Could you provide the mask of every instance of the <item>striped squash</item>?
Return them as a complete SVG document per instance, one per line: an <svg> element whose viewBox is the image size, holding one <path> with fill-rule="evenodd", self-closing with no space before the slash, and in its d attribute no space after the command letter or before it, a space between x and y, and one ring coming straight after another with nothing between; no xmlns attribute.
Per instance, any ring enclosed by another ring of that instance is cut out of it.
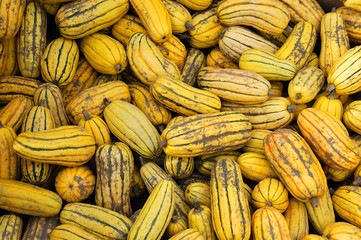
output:
<svg viewBox="0 0 361 240"><path fill-rule="evenodd" d="M2 124L7 126L13 128L15 132L21 127L23 123L25 118L33 104L32 100L30 98L23 96L19 96L8 103L0 112L0 120Z"/></svg>
<svg viewBox="0 0 361 240"><path fill-rule="evenodd" d="M329 225L325 228L322 234L322 236L323 236L329 239L341 240L344 239L355 240L361 238L361 229L347 222L337 222Z"/></svg>
<svg viewBox="0 0 361 240"><path fill-rule="evenodd" d="M58 29L62 36L71 39L78 39L84 37L114 24L128 12L129 8L129 0L82 0L80 1L73 1L70 3L64 5L56 12L55 21Z"/></svg>
<svg viewBox="0 0 361 240"><path fill-rule="evenodd" d="M78 124L80 120L85 119L83 112L85 110L91 115L102 116L105 108L104 97L109 101L114 101L119 100L129 102L131 97L130 95L129 88L125 82L121 81L112 81L110 82L104 83L87 89L78 94L67 106L66 109L67 114L70 120L74 124Z"/></svg>
<svg viewBox="0 0 361 240"><path fill-rule="evenodd" d="M121 81L122 79L121 74L111 75L104 74L100 74L96 79L93 84L92 87L100 85L104 83L106 83L112 81Z"/></svg>
<svg viewBox="0 0 361 240"><path fill-rule="evenodd" d="M21 238L22 233L23 229L23 221L21 217L14 214L5 214L1 216L0 217L0 236L2 240L20 240Z"/></svg>
<svg viewBox="0 0 361 240"><path fill-rule="evenodd" d="M335 212L342 218L348 222L360 228L361 226L361 217L360 208L361 198L360 200L361 192L361 186L346 186L346 185L338 188L335 192L332 197L332 201Z"/></svg>
<svg viewBox="0 0 361 240"><path fill-rule="evenodd" d="M309 57L305 65L306 66L310 66L319 67L319 58L318 56L314 51Z"/></svg>
<svg viewBox="0 0 361 240"><path fill-rule="evenodd" d="M318 97L316 95L316 102L315 100L311 108L315 108L323 111L328 113L337 119L341 121L344 113L344 108L340 98L335 98L335 94L333 90L327 95L322 95ZM346 122L344 122L347 127L350 127L348 126L347 126Z"/></svg>
<svg viewBox="0 0 361 240"><path fill-rule="evenodd" d="M357 100L354 101L347 105L343 114L343 121L346 126L351 130L359 134L361 134L361 122L360 117L361 119L361 101Z"/></svg>
<svg viewBox="0 0 361 240"><path fill-rule="evenodd" d="M324 167L324 171L328 180L331 180L335 182L341 182L345 180L352 175L353 175L353 170L341 170L335 169L326 165ZM355 172L357 169L356 167L356 169Z"/></svg>
<svg viewBox="0 0 361 240"><path fill-rule="evenodd" d="M73 80L66 87L61 89L61 92L64 106L67 106L70 101L77 95L82 91L93 86L94 83L97 78L99 73L95 70L85 58L81 58L78 63Z"/></svg>
<svg viewBox="0 0 361 240"><path fill-rule="evenodd" d="M35 105L41 105L41 101L44 101L44 107L48 108L51 112L55 122L55 126L57 127L64 126L69 124L69 119L66 113L66 112L62 98L62 96L60 88L55 85L51 83L44 83L39 86L36 90L34 94L34 101Z"/></svg>
<svg viewBox="0 0 361 240"><path fill-rule="evenodd" d="M24 15L19 33L17 37L17 58L21 75L25 77L34 78L38 78L40 75L40 63L42 55L46 47L47 27L47 14L40 4L33 2L29 2L25 8Z"/></svg>
<svg viewBox="0 0 361 240"><path fill-rule="evenodd" d="M192 228L188 228L188 229L181 231L172 237L168 239L171 240L191 240L189 239L196 240L206 240L202 234L198 231Z"/></svg>
<svg viewBox="0 0 361 240"><path fill-rule="evenodd" d="M328 92L329 91L335 90L335 93L342 95L350 95L355 93L359 91L361 87L361 74L358 70L361 63L361 46L355 46L344 53L339 59L331 68L328 75L327 80L329 84L327 88Z"/></svg>
<svg viewBox="0 0 361 240"><path fill-rule="evenodd" d="M10 102L12 100L19 96L23 95L30 98L33 98L36 90L41 84L42 82L38 80L30 78L27 78L19 76L14 76L10 75L8 76L4 76L0 77L0 102L1 104Z"/></svg>
<svg viewBox="0 0 361 240"><path fill-rule="evenodd" d="M137 107L125 101L118 100L110 103L108 101L106 107L104 110L104 117L107 124L110 130L118 139L127 144L131 149L135 151L140 155L146 158L154 158L161 153L160 141L160 137L158 132L142 111Z"/></svg>
<svg viewBox="0 0 361 240"><path fill-rule="evenodd" d="M304 240L325 240L328 238L325 238L319 235L313 234L309 234L307 235L303 238L301 239Z"/></svg>
<svg viewBox="0 0 361 240"><path fill-rule="evenodd" d="M197 198L195 198L194 201L194 207L188 214L188 222L189 228L191 228L195 229L201 233L204 237L205 239L210 240L215 240L217 239L214 231L212 225L212 221L211 210L208 206L202 205L201 206Z"/></svg>
<svg viewBox="0 0 361 240"><path fill-rule="evenodd" d="M60 224L57 216L55 217L40 217L32 216L34 217L30 217L28 221L25 229L23 235L22 240L40 240L49 239L49 237L54 228Z"/></svg>
<svg viewBox="0 0 361 240"><path fill-rule="evenodd" d="M134 170L131 177L130 184L130 196L131 198L135 198L139 197L146 191L146 187L144 182L142 178L141 177L139 167L136 166L138 165L134 165Z"/></svg>
<svg viewBox="0 0 361 240"><path fill-rule="evenodd" d="M211 191L211 206L212 222L214 230L219 240L236 239L245 240L250 238L251 232L251 217L249 205L247 198L243 190L242 182L243 182L241 171L237 163L231 160L219 160L212 171L210 183Z"/></svg>
<svg viewBox="0 0 361 240"><path fill-rule="evenodd" d="M238 63L242 54L246 51L250 49L260 49L271 53L275 53L279 48L274 44L270 41L260 35L259 35L244 27L238 26L232 26L224 29L224 31L220 34L221 38L218 44L220 49L230 58L234 61Z"/></svg>
<svg viewBox="0 0 361 240"><path fill-rule="evenodd" d="M356 0L345 0L344 2L344 6L349 8L354 9L358 11L361 11L361 7L360 3Z"/></svg>
<svg viewBox="0 0 361 240"><path fill-rule="evenodd" d="M14 38L17 33L18 32L21 25L22 21L23 14L26 6L26 0L5 0L0 2L0 22L2 23L0 27L0 38L1 40Z"/></svg>
<svg viewBox="0 0 361 240"><path fill-rule="evenodd" d="M281 213L285 212L289 204L288 192L284 186L279 180L271 178L265 178L257 184L254 188L252 192L252 205L257 209L265 207L272 207Z"/></svg>
<svg viewBox="0 0 361 240"><path fill-rule="evenodd" d="M206 114L219 112L221 107L221 101L218 96L210 91L200 89L193 87L174 78L167 76L159 76L151 85L150 92L155 100L162 105L167 108L182 115L190 116L198 114Z"/></svg>
<svg viewBox="0 0 361 240"><path fill-rule="evenodd" d="M119 41L126 47L130 38L133 34L137 32L141 32L147 35L147 32L138 16L130 13L126 13L119 21L112 25L111 32L113 37Z"/></svg>
<svg viewBox="0 0 361 240"><path fill-rule="evenodd" d="M49 190L31 184L18 181L14 180L8 180L0 179L0 208L17 213L33 216L49 217L57 215L60 211L62 206L62 200L59 195Z"/></svg>
<svg viewBox="0 0 361 240"><path fill-rule="evenodd" d="M288 88L288 94L292 103L299 104L305 104L313 100L321 89L324 84L325 80L323 71L316 67L311 66L307 66L300 69L294 77L289 83Z"/></svg>
<svg viewBox="0 0 361 240"><path fill-rule="evenodd" d="M245 152L238 157L237 161L241 169L243 177L256 182L259 182L265 179L270 178L277 178L277 174L275 172L272 168L266 157L263 153Z"/></svg>
<svg viewBox="0 0 361 240"><path fill-rule="evenodd" d="M63 88L70 84L74 77L79 58L79 49L77 44L75 40L67 39L63 37L60 37L50 42L46 47L41 58L40 64L41 70L41 74L44 81L55 84L60 88Z"/></svg>
<svg viewBox="0 0 361 240"><path fill-rule="evenodd" d="M149 193L152 193L157 185L158 185L160 181L167 178L167 173L159 166L156 163L152 162L146 162L140 169L140 174L142 178ZM174 215L177 215L181 217L185 220L187 220L188 212L189 214L190 209L186 202L185 198L185 194L183 190L172 180L174 183L174 199L175 203L174 210Z"/></svg>
<svg viewBox="0 0 361 240"><path fill-rule="evenodd" d="M179 68L182 67L184 60L186 56L186 48L185 46L179 38L172 34L168 39L167 41L160 43L157 45L163 56L172 62L176 64Z"/></svg>
<svg viewBox="0 0 361 240"><path fill-rule="evenodd" d="M190 29L194 27L190 22L192 21L192 17L190 13L186 7L179 2L170 0L162 0L162 1L166 8L169 13L171 21L172 28L172 32L175 33L183 33Z"/></svg>
<svg viewBox="0 0 361 240"><path fill-rule="evenodd" d="M269 82L271 83L271 92L272 90L274 92L274 96L282 97L283 93L283 89L284 87L282 82L278 81L273 81Z"/></svg>
<svg viewBox="0 0 361 240"><path fill-rule="evenodd" d="M212 176L211 175L211 172L216 162L222 159L229 159L237 162L237 158L242 154L240 152L236 151L221 151L214 153L201 155L199 159L196 163L196 167L199 173L200 173L208 177Z"/></svg>
<svg viewBox="0 0 361 240"><path fill-rule="evenodd" d="M84 55L86 59L95 70L100 73L114 75L124 71L128 64L128 63L124 46L117 40L105 34L101 33L94 33L85 37L80 40L80 50Z"/></svg>
<svg viewBox="0 0 361 240"><path fill-rule="evenodd" d="M283 215L273 207L264 207L255 211L252 217L252 225L253 239L256 240L276 239L283 240L287 240L291 239L288 226L286 221Z"/></svg>
<svg viewBox="0 0 361 240"><path fill-rule="evenodd" d="M204 10L211 6L212 2L211 0L176 0L188 8L192 10L194 10L199 11Z"/></svg>
<svg viewBox="0 0 361 240"><path fill-rule="evenodd" d="M342 7L337 8L336 12L342 15L342 18L345 24L346 29L348 37L350 42L355 43L361 43L361 33L360 29L361 21L361 17L359 13L359 11L344 6L340 6Z"/></svg>
<svg viewBox="0 0 361 240"><path fill-rule="evenodd" d="M316 206L317 204L317 197L324 195L327 188L327 181L320 163L305 140L297 133L290 129L283 128L275 131L266 136L264 142L265 154L270 164L279 178L292 196L301 201L305 202L311 199Z"/></svg>
<svg viewBox="0 0 361 240"><path fill-rule="evenodd" d="M162 0L128 0L141 20L150 37L154 42L159 43L164 42L168 40L172 33L172 29L171 18L169 13Z"/></svg>
<svg viewBox="0 0 361 240"><path fill-rule="evenodd" d="M61 224L53 229L50 235L50 240L60 240L64 239L81 240L87 239L88 240L102 240L103 238L97 236L77 226L70 224Z"/></svg>
<svg viewBox="0 0 361 240"><path fill-rule="evenodd" d="M172 218L175 207L175 199L174 184L171 180L167 178L160 181L155 187L146 201L141 210L137 218L131 228L128 235L127 240L160 240L165 232L167 226Z"/></svg>
<svg viewBox="0 0 361 240"><path fill-rule="evenodd" d="M96 149L95 139L88 130L77 126L64 126L56 128L38 132L24 132L19 134L14 141L13 147L15 152L21 157L28 160L45 163L56 164L66 166L79 166L89 161L94 154Z"/></svg>
<svg viewBox="0 0 361 240"><path fill-rule="evenodd" d="M17 50L17 38L16 37L9 39L0 41L3 49L0 55L0 60L2 64L0 66L0 76L10 75L14 75L18 73L18 69Z"/></svg>
<svg viewBox="0 0 361 240"><path fill-rule="evenodd" d="M317 32L318 33L320 29L320 25L321 21L322 18L325 13L317 0L301 0L297 1L289 0L281 0L285 5L291 16L291 21L296 23L301 22L308 22L312 24L315 28Z"/></svg>
<svg viewBox="0 0 361 240"><path fill-rule="evenodd" d="M14 130L10 127L6 126L3 125L1 121L0 122L0 153L1 151L0 158L0 179L9 179L18 180L20 176L20 161L19 157L14 150L13 145L14 141L16 138L16 134Z"/></svg>
<svg viewBox="0 0 361 240"><path fill-rule="evenodd" d="M41 131L55 128L55 122L52 113L49 109L44 106L44 100L42 100L40 106L35 106L30 109L23 122L21 132L37 132ZM45 183L49 178L52 172L52 167L50 164L35 162L29 160L21 159L21 170L22 176L24 181L36 185L41 185Z"/></svg>
<svg viewBox="0 0 361 240"><path fill-rule="evenodd" d="M141 32L137 32L129 39L128 44L126 50L130 68L136 77L144 84L149 85L154 82L157 77L163 75L168 75L173 77L179 80L180 72L176 64L165 58L157 46L148 36Z"/></svg>
<svg viewBox="0 0 361 240"><path fill-rule="evenodd" d="M331 196L328 190L324 195L317 198L318 206L314 206L311 201L305 203L306 209L307 207L308 217L312 225L316 231L320 234L322 234L323 230L330 224L334 223L335 221L335 213L334 208L331 197Z"/></svg>
<svg viewBox="0 0 361 240"><path fill-rule="evenodd" d="M177 157L166 155L165 159L164 160L164 168L166 172L176 179L184 179L188 177L193 173L194 167L194 158L190 157L184 157L186 158L181 157Z"/></svg>
<svg viewBox="0 0 361 240"><path fill-rule="evenodd" d="M242 149L243 152L252 152L262 154L264 154L264 148L263 143L264 139L268 134L272 132L273 131L262 129L253 129L251 132L251 136L249 140L246 144Z"/></svg>
<svg viewBox="0 0 361 240"><path fill-rule="evenodd" d="M129 147L125 144L120 142L102 145L97 149L95 157L97 177L96 179L95 200L96 205L112 210L128 217L132 216L132 209L130 203L130 187L131 177L134 170L134 164L133 155Z"/></svg>
<svg viewBox="0 0 361 240"><path fill-rule="evenodd" d="M151 122L155 126L163 124L168 124L172 117L171 112L160 104L155 101L149 91L149 87L144 84L137 82L132 82L127 84L128 85L131 96L132 103L138 107L148 118Z"/></svg>
<svg viewBox="0 0 361 240"><path fill-rule="evenodd" d="M61 198L68 202L78 202L82 201L86 199L93 193L95 185L96 177L92 170L86 165L81 165L83 166L62 168L57 174L55 180L55 189Z"/></svg>
<svg viewBox="0 0 361 240"><path fill-rule="evenodd" d="M160 136L161 144L165 153L172 156L185 157L192 157L214 153L220 151L231 151L243 147L250 137L251 127L252 127L250 122L241 112L223 111L225 112L206 114L200 114L193 116L185 117L171 126L167 126ZM219 128L219 124L224 127Z"/></svg>
<svg viewBox="0 0 361 240"><path fill-rule="evenodd" d="M97 145L98 147L104 144L108 144L111 143L111 137L109 128L105 122L101 117L95 115L91 116L86 110L83 110L83 114L85 118L85 119L80 120L78 124L79 127L82 127L90 131L94 137Z"/></svg>
<svg viewBox="0 0 361 240"><path fill-rule="evenodd" d="M315 26L308 22L298 22L295 26L292 32L285 42L278 50L275 54L278 57L289 60L295 64L297 71L304 66L311 55L314 49L316 42L316 37L317 35Z"/></svg>
<svg viewBox="0 0 361 240"><path fill-rule="evenodd" d="M207 68L203 68L198 74L197 82L198 86L204 90L210 91L216 95L223 100L224 100L241 104L255 104L262 103L268 100L269 96L271 94L270 89L271 85L270 85L269 81L260 75L252 71L237 69Z"/></svg>
<svg viewBox="0 0 361 240"><path fill-rule="evenodd" d="M251 0L253 1L245 0L228 0L219 4L217 8L217 14L219 18L221 23L227 26L244 25L253 27L260 31L270 34L275 35L280 35L287 26L290 20L290 14L286 6L283 5L280 1L276 0Z"/></svg>
<svg viewBox="0 0 361 240"><path fill-rule="evenodd" d="M182 231L188 229L188 225L187 221L183 219L183 218L176 215L172 215L174 216L171 219L171 220L168 225L164 235L169 238L173 237L173 236Z"/></svg>
<svg viewBox="0 0 361 240"><path fill-rule="evenodd" d="M206 62L204 53L199 49L191 47L187 49L187 53L184 60L182 67L180 69L180 80L185 83L192 86L195 84L198 72L205 66Z"/></svg>
<svg viewBox="0 0 361 240"><path fill-rule="evenodd" d="M341 121L340 121L329 114L321 110L313 108L307 108L300 113L297 119L297 123L306 141L311 147L320 160L330 167L341 170L350 170L355 169L361 160L358 150L349 135L347 130ZM332 141L328 140L332 137Z"/></svg>
<svg viewBox="0 0 361 240"><path fill-rule="evenodd" d="M294 113L293 113L295 105L292 105L290 101L283 97L270 97L266 102L258 104L248 105L243 105L225 101L222 102L221 112L227 111L234 111L239 112L245 115L247 119L251 122L253 128L256 129L267 129L265 130L281 128L287 125L292 121L294 117Z"/></svg>
<svg viewBox="0 0 361 240"><path fill-rule="evenodd" d="M197 198L199 203L202 205L204 205L210 208L211 207L210 186L207 184L200 182L195 182L188 185L185 191L185 196L186 200L189 205L193 205L195 199Z"/></svg>
<svg viewBox="0 0 361 240"><path fill-rule="evenodd" d="M242 53L238 63L240 69L246 70L253 71L259 74L265 78L270 81L287 81L292 79L296 73L296 65L292 62L286 59L279 58L274 54L270 52L261 49L253 48L255 49L250 49Z"/></svg>
<svg viewBox="0 0 361 240"><path fill-rule="evenodd" d="M321 48L319 58L319 64L320 68L324 73L326 77L331 68L337 61L350 47L349 40L344 20L339 12L332 12L324 15L321 22L320 28Z"/></svg>
<svg viewBox="0 0 361 240"><path fill-rule="evenodd" d="M60 213L59 219L62 224L70 224L81 228L103 239L113 239L126 240L130 229L132 225L132 221L125 216L120 214L116 212L102 207L90 204L84 203L67 203L63 208Z"/></svg>
<svg viewBox="0 0 361 240"><path fill-rule="evenodd" d="M309 233L309 222L308 217L307 210L304 203L292 197L289 200L289 204L284 214L284 216L288 225L291 239L297 240L301 239Z"/></svg>
<svg viewBox="0 0 361 240"><path fill-rule="evenodd" d="M237 69L238 67L236 63L231 59L223 52L218 48L213 48L208 54L206 58L206 65L218 68L228 68Z"/></svg>
<svg viewBox="0 0 361 240"><path fill-rule="evenodd" d="M214 6L210 8L196 13L192 16L191 24L195 27L187 30L190 34L189 43L193 48L203 49L208 48L214 46L219 42L220 38L219 34L224 30L224 26L220 23L217 14L217 10Z"/></svg>

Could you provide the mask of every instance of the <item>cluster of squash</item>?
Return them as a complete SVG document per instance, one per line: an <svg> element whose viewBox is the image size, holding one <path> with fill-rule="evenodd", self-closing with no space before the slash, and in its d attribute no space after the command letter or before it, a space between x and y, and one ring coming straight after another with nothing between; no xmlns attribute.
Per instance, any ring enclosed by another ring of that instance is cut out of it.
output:
<svg viewBox="0 0 361 240"><path fill-rule="evenodd" d="M343 0L343 6L325 12L316 0L22 0L1 0L0 5L0 235L3 240L51 239L188 240L262 240L271 239L294 240L361 239L361 73L361 4L356 0Z"/></svg>

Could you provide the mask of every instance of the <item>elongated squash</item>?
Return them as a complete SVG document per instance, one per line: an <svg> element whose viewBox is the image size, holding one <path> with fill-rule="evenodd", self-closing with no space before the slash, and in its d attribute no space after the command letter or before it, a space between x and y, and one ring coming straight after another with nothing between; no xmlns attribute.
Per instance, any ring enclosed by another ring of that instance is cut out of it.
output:
<svg viewBox="0 0 361 240"><path fill-rule="evenodd" d="M97 176L95 194L95 201L97 205L117 212L128 217L132 216L132 209L130 203L130 184L132 173L134 170L134 164L133 155L130 149L126 144L119 142L111 144L104 144L97 149L95 160L96 162Z"/></svg>
<svg viewBox="0 0 361 240"><path fill-rule="evenodd" d="M279 129L267 135L264 140L265 154L272 167L281 181L292 195L299 200L305 202L313 198L313 203L317 206L317 201L316 197L324 195L327 188L327 180L320 163L305 140L298 134L292 130L283 128L284 129Z"/></svg>
<svg viewBox="0 0 361 240"><path fill-rule="evenodd" d="M69 203L65 205L60 213L59 221L63 224L69 224L74 225L83 229L103 239L113 239L126 240L131 226L132 226L132 221L125 216L120 214L116 212L105 208L90 204L84 203Z"/></svg>
<svg viewBox="0 0 361 240"><path fill-rule="evenodd" d="M38 80L30 78L27 78L19 76L14 76L10 75L8 76L4 76L0 77L0 103L7 103L14 99L15 98L20 96L23 95L30 98L33 98L36 90L41 84L42 82Z"/></svg>
<svg viewBox="0 0 361 240"><path fill-rule="evenodd" d="M229 159L237 162L237 158L242 154L240 152L236 151L221 151L214 153L201 155L197 162L196 161L196 166L199 173L208 177L212 176L211 175L211 172L216 162L222 159Z"/></svg>
<svg viewBox="0 0 361 240"><path fill-rule="evenodd" d="M176 64L165 58L154 42L148 37L143 33L137 32L129 39L126 51L129 64L133 72L138 79L146 85L150 85L158 76L165 75L169 75L177 79L181 76L178 68Z"/></svg>
<svg viewBox="0 0 361 240"><path fill-rule="evenodd" d="M361 236L361 229L347 222L337 222L329 225L325 228L322 234L322 236L327 237L325 238L339 240L344 239L355 240L360 238Z"/></svg>
<svg viewBox="0 0 361 240"><path fill-rule="evenodd" d="M256 48L254 49L250 49L242 53L242 54L239 60L239 68L245 70L253 71L259 74L268 80L273 81L287 81L292 79L296 73L296 65L292 62L288 60L277 57L276 55L267 51L260 49Z"/></svg>
<svg viewBox="0 0 361 240"><path fill-rule="evenodd" d="M84 37L114 24L127 13L130 5L128 0L83 0L79 1L74 1L64 5L56 12L55 21L60 33L65 37L69 39L78 39Z"/></svg>
<svg viewBox="0 0 361 240"><path fill-rule="evenodd" d="M322 161L329 166L341 170L350 170L355 169L361 160L358 150L349 135L347 130L340 120L321 110L313 108L307 108L300 113L297 119L297 123L304 137L315 153L319 158Z"/></svg>
<svg viewBox="0 0 361 240"><path fill-rule="evenodd" d="M256 73L252 71L237 69L207 68L203 68L198 74L197 83L199 87L205 90L209 91L213 93L223 100L224 100L241 104L255 104L262 103L268 100L269 96L273 94L270 91L271 86L268 80Z"/></svg>
<svg viewBox="0 0 361 240"><path fill-rule="evenodd" d="M105 108L104 98L108 99L108 101L112 101L119 100L129 102L130 100L130 95L129 88L125 82L121 81L113 81L105 83L87 89L78 94L66 107L66 111L69 117L70 121L74 124L78 124L81 119L86 119L82 112L85 110L91 115L102 116Z"/></svg>
<svg viewBox="0 0 361 240"><path fill-rule="evenodd" d="M185 117L171 126L167 126L161 135L161 144L165 153L172 156L185 157L193 157L217 152L218 151L229 151L237 149L243 146L248 140L250 136L251 124L245 116L238 112L226 111L224 112L205 114L200 114L193 116ZM219 128L220 124L225 127Z"/></svg>
<svg viewBox="0 0 361 240"><path fill-rule="evenodd" d="M283 240L291 239L288 226L286 221L283 215L274 208L272 207L264 207L255 211L252 217L252 228L254 240L265 240L271 238Z"/></svg>
<svg viewBox="0 0 361 240"><path fill-rule="evenodd" d="M23 221L21 217L14 214L5 214L1 216L0 217L0 235L3 240L16 240L20 239L22 234L23 228Z"/></svg>
<svg viewBox="0 0 361 240"><path fill-rule="evenodd" d="M61 88L63 88L70 84L70 83L74 77L79 58L79 49L77 44L75 40L68 39L61 37L50 42L46 47L40 61L41 73L43 79L47 82L52 83L56 85Z"/></svg>
<svg viewBox="0 0 361 240"><path fill-rule="evenodd" d="M180 69L181 72L180 76L180 80L192 86L195 84L198 72L205 66L205 56L203 52L199 49L195 48L189 48L188 47L186 56L183 64L181 68Z"/></svg>
<svg viewBox="0 0 361 240"><path fill-rule="evenodd" d="M0 158L0 179L7 179L18 180L20 176L20 160L13 148L13 143L16 137L16 133L15 132L11 127L5 126L3 125L1 121L0 122L0 149L1 153Z"/></svg>
<svg viewBox="0 0 361 240"><path fill-rule="evenodd" d="M221 101L218 96L210 91L199 89L191 86L178 80L168 76L159 76L152 84L150 88L151 93L153 98L159 103L169 109L180 114L188 116L199 114L215 113L220 111L221 105Z"/></svg>
<svg viewBox="0 0 361 240"><path fill-rule="evenodd" d="M228 0L220 3L217 8L217 14L219 18L221 23L228 26L240 25L244 25L253 27L260 31L270 34L274 35L278 35L282 33L287 26L290 20L290 14L287 8L280 1L276 0L251 0L253 1L245 0Z"/></svg>
<svg viewBox="0 0 361 240"><path fill-rule="evenodd" d="M332 197L332 201L335 212L342 218L348 222L360 228L361 226L361 215L359 210L361 201L360 199L361 191L361 187L357 186L340 186L335 192Z"/></svg>
<svg viewBox="0 0 361 240"><path fill-rule="evenodd" d="M157 240L161 239L170 221L173 214L175 202L174 183L168 179L162 179L156 186L151 193L130 230L127 239L130 240Z"/></svg>
<svg viewBox="0 0 361 240"><path fill-rule="evenodd" d="M31 216L28 221L25 229L23 233L22 240L39 240L48 239L53 229L60 224L57 216L53 217L43 217Z"/></svg>
<svg viewBox="0 0 361 240"><path fill-rule="evenodd" d="M213 227L218 239L222 240L233 239L246 240L250 238L251 230L251 217L248 200L243 190L242 182L243 182L241 171L237 163L231 160L219 160L212 171L210 187L211 187L211 210Z"/></svg>
<svg viewBox="0 0 361 240"><path fill-rule="evenodd" d="M307 210L304 203L292 197L289 200L289 204L284 214L287 223L289 228L290 234L291 239L296 240L300 240L309 233L309 227Z"/></svg>
<svg viewBox="0 0 361 240"><path fill-rule="evenodd" d="M38 187L31 184L18 181L14 180L6 180L0 179L0 208L18 213L23 214L34 216L50 217L54 216L60 212L62 205L62 200L59 195L51 191L44 188ZM23 194L26 192L28 194Z"/></svg>
<svg viewBox="0 0 361 240"><path fill-rule="evenodd" d="M1 40L14 38L15 36L19 30L20 26L21 26L23 14L26 6L26 0L4 0L6 1L1 1L0 8L0 22L2 23L0 27L0 38Z"/></svg>
<svg viewBox="0 0 361 240"><path fill-rule="evenodd" d="M18 135L13 144L14 150L19 156L25 159L45 163L56 164L66 166L78 166L83 164L90 160L93 155L94 155L96 148L95 140L92 134L84 128L76 126L64 126L56 128L38 132L25 132Z"/></svg>
<svg viewBox="0 0 361 240"><path fill-rule="evenodd" d="M316 30L315 26L308 22L298 22L295 26L292 32L285 42L278 50L275 54L278 57L292 61L296 66L296 70L302 69L311 55L314 49L316 42Z"/></svg>
<svg viewBox="0 0 361 240"><path fill-rule="evenodd" d="M125 143L129 145L129 147L145 158L154 158L160 154L161 148L159 144L160 140L159 134L155 128L142 111L137 107L127 102L118 100L110 103L106 103L107 105L104 111L104 117L106 122L109 127L110 131L120 140Z"/></svg>
<svg viewBox="0 0 361 240"><path fill-rule="evenodd" d="M18 36L17 49L17 57L20 71L22 76L32 78L38 78L40 75L40 63L41 57L44 51L46 46L47 24L47 15L44 9L39 4L34 2L30 2L26 6L22 23Z"/></svg>
<svg viewBox="0 0 361 240"><path fill-rule="evenodd" d="M117 40L105 34L99 33L94 33L81 39L79 47L82 52L87 60L96 71L103 74L112 74L110 75L118 74L123 71L124 71L128 63L124 46Z"/></svg>
<svg viewBox="0 0 361 240"><path fill-rule="evenodd" d="M80 240L84 239L91 240L100 240L104 238L102 238L97 236L77 226L70 224L61 224L53 229L50 235L50 240L60 240L65 239Z"/></svg>
<svg viewBox="0 0 361 240"><path fill-rule="evenodd" d="M272 168L264 154L251 152L247 152L242 154L238 157L237 161L241 169L243 177L251 180L257 182L259 182L267 178L277 178L277 176L275 172Z"/></svg>
<svg viewBox="0 0 361 240"><path fill-rule="evenodd" d="M170 15L162 0L130 0L130 2L137 14L141 20L151 39L155 42L159 43L164 42L171 36L172 32L172 27Z"/></svg>
<svg viewBox="0 0 361 240"><path fill-rule="evenodd" d="M15 75L18 71L17 48L17 38L14 37L14 38L9 39L0 41L3 47L3 49L1 55L0 60L2 63L0 67L0 76L11 75Z"/></svg>

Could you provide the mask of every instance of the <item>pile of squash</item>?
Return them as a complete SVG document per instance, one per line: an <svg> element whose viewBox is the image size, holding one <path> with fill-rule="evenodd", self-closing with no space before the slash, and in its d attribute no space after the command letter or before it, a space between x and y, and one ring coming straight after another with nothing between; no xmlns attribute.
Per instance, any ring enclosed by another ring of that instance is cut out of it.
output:
<svg viewBox="0 0 361 240"><path fill-rule="evenodd" d="M112 239L125 240L249 240L328 240L361 239L361 2L356 0L344 0L343 5L326 12L316 0L29 0L1 0L0 5L0 235L2 240Z"/></svg>

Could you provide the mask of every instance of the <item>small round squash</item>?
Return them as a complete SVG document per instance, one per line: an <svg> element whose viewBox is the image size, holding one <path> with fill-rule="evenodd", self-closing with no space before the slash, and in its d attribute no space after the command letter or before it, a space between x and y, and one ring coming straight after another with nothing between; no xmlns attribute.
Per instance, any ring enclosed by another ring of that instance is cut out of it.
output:
<svg viewBox="0 0 361 240"><path fill-rule="evenodd" d="M55 180L55 187L57 192L61 197L63 199L68 202L78 202L83 200L87 198L91 195L94 190L95 184L96 179L94 174L90 168L85 165L75 167L69 167L61 169L58 173Z"/></svg>

